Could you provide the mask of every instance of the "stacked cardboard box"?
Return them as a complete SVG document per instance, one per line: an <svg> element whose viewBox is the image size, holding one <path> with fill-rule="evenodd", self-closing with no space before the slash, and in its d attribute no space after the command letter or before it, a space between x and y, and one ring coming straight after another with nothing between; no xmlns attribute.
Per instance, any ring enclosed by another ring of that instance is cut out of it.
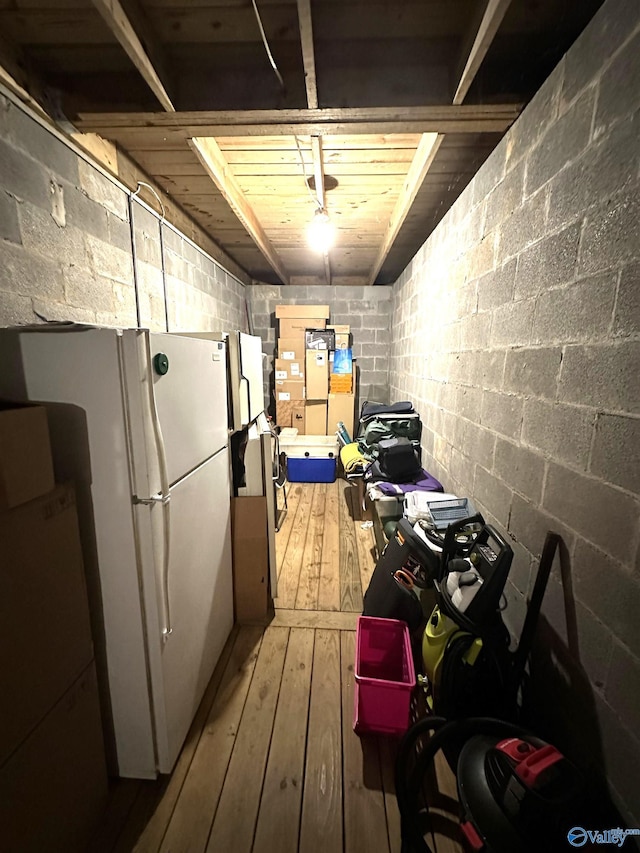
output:
<svg viewBox="0 0 640 853"><path fill-rule="evenodd" d="M279 321L277 357L275 363L276 422L281 427L296 427L300 434L315 435L335 434L338 421L343 421L350 435L353 431L355 396L355 367L346 375L333 373L332 368L335 351L350 351L351 338L349 325L326 325L330 315L328 305L276 305L276 317Z"/></svg>
<svg viewBox="0 0 640 853"><path fill-rule="evenodd" d="M0 646L0 798L0 822L3 848L27 853L45 850L83 851L103 814L107 793L105 756L91 632L74 490L70 484L55 485L45 408L0 403Z"/></svg>

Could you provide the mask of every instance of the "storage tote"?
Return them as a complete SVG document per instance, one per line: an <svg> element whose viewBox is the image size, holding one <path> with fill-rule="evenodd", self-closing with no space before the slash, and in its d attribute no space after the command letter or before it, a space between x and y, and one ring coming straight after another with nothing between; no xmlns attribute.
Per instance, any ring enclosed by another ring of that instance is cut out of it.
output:
<svg viewBox="0 0 640 853"><path fill-rule="evenodd" d="M409 632L406 623L400 620L360 616L357 622L354 713L354 729L357 734L374 733L401 735L408 728L411 696L416 682Z"/></svg>

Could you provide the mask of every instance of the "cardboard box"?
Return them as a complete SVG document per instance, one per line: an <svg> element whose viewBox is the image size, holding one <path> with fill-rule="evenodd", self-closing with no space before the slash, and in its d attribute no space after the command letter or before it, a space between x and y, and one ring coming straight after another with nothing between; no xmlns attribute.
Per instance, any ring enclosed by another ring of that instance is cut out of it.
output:
<svg viewBox="0 0 640 853"><path fill-rule="evenodd" d="M0 825L2 829L2 850L24 853L42 853L46 851L64 851L68 853L83 853L100 825L107 802L108 788L98 693L94 666L92 662L59 699L55 706L0 769ZM32 674L36 680L42 674L41 670Z"/></svg>
<svg viewBox="0 0 640 853"><path fill-rule="evenodd" d="M282 428L296 428L301 434L305 432L305 405L303 401L276 401L276 424Z"/></svg>
<svg viewBox="0 0 640 853"><path fill-rule="evenodd" d="M274 387L276 402L287 401L301 401L305 399L305 384L303 379L293 380L280 380L276 379Z"/></svg>
<svg viewBox="0 0 640 853"><path fill-rule="evenodd" d="M277 346L278 358L279 359L301 363L304 363L305 356L304 335L292 338L279 338Z"/></svg>
<svg viewBox="0 0 640 853"><path fill-rule="evenodd" d="M335 349L347 349L351 347L351 341L350 326L346 324L340 325L328 325L326 329L334 331L335 339L335 343L334 345Z"/></svg>
<svg viewBox="0 0 640 853"><path fill-rule="evenodd" d="M307 329L325 330L326 321L318 318L295 318L293 319L283 319L279 321L279 336L283 338L289 338L296 337L300 335L304 337L305 333Z"/></svg>
<svg viewBox="0 0 640 853"><path fill-rule="evenodd" d="M328 399L327 428L327 432L330 436L336 431L338 422L342 421L350 437L354 439L355 403L355 395L344 393L330 393Z"/></svg>
<svg viewBox="0 0 640 853"><path fill-rule="evenodd" d="M294 360L276 358L275 363L275 380L304 380L304 359L298 361Z"/></svg>
<svg viewBox="0 0 640 853"><path fill-rule="evenodd" d="M308 400L326 400L328 396L329 362L328 352L325 350L308 350L306 353L305 365L306 379L306 395Z"/></svg>
<svg viewBox="0 0 640 853"><path fill-rule="evenodd" d="M312 435L327 435L327 400L307 400L305 403L305 434Z"/></svg>
<svg viewBox="0 0 640 853"><path fill-rule="evenodd" d="M268 604L268 541L266 496L247 496L232 499L233 574L235 617L238 623L261 621L267 616Z"/></svg>
<svg viewBox="0 0 640 853"><path fill-rule="evenodd" d="M48 494L0 515L0 684L0 695L5 698L0 704L0 765L50 710L93 658L92 639L82 556L73 487L61 484Z"/></svg>
<svg viewBox="0 0 640 853"><path fill-rule="evenodd" d="M54 476L46 409L42 406L0 402L0 510L10 509L52 491L54 485Z"/></svg>
<svg viewBox="0 0 640 853"><path fill-rule="evenodd" d="M308 319L321 319L328 320L330 315L330 305L277 305L275 310L276 318L279 319L303 318Z"/></svg>

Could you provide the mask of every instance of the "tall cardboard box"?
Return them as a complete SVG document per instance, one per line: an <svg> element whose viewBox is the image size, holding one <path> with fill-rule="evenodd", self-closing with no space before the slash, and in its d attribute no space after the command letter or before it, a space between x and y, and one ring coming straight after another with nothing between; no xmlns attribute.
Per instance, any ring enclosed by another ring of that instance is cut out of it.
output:
<svg viewBox="0 0 640 853"><path fill-rule="evenodd" d="M276 424L282 428L293 427L297 428L300 434L304 434L305 430L305 405L304 401L276 401Z"/></svg>
<svg viewBox="0 0 640 853"><path fill-rule="evenodd" d="M51 491L54 486L54 476L46 409L42 406L13 403L0 401L0 511L18 506Z"/></svg>
<svg viewBox="0 0 640 853"><path fill-rule="evenodd" d="M294 338L279 338L277 345L278 359L281 359L301 364L304 363L305 355L304 334Z"/></svg>
<svg viewBox="0 0 640 853"><path fill-rule="evenodd" d="M337 422L342 421L351 438L354 439L355 401L355 394L338 393L334 394L330 393L328 397L327 430L327 434L332 435L337 429Z"/></svg>
<svg viewBox="0 0 640 853"><path fill-rule="evenodd" d="M327 435L327 400L307 400L305 404L305 434L310 435Z"/></svg>
<svg viewBox="0 0 640 853"><path fill-rule="evenodd" d="M327 400L329 388L329 353L325 350L307 350L305 362L306 382L306 396L307 400Z"/></svg>
<svg viewBox="0 0 640 853"><path fill-rule="evenodd" d="M99 825L106 807L108 789L98 692L94 664L90 663L59 699L53 708L0 768L0 805L1 849L18 853L42 853L47 850L63 853L84 853ZM42 671L32 675L39 677Z"/></svg>
<svg viewBox="0 0 640 853"><path fill-rule="evenodd" d="M0 696L4 697L0 704L0 765L36 724L40 722L93 658L92 638L74 493L72 485L60 485L48 494L0 515Z"/></svg>
<svg viewBox="0 0 640 853"><path fill-rule="evenodd" d="M239 624L264 620L267 614L269 598L268 591L268 541L266 496L244 496L232 499L233 577L235 613L236 620Z"/></svg>
<svg viewBox="0 0 640 853"><path fill-rule="evenodd" d="M304 358L298 361L294 360L276 358L274 367L275 379L276 381L280 380L284 381L289 380L304 380Z"/></svg>

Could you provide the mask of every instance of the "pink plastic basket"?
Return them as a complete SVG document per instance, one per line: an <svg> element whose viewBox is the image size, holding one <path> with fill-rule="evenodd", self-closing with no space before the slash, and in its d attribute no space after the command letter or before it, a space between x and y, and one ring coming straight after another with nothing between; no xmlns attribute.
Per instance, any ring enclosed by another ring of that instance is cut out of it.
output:
<svg viewBox="0 0 640 853"><path fill-rule="evenodd" d="M397 735L402 734L408 728L411 693L416 683L409 633L406 623L399 620L359 616L356 635L355 695L354 704L354 730L359 734L368 732Z"/></svg>

